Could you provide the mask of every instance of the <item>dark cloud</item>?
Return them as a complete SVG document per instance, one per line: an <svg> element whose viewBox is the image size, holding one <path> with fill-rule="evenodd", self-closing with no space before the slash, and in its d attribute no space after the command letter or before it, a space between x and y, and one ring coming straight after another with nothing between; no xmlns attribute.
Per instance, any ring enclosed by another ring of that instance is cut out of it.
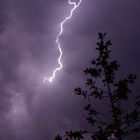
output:
<svg viewBox="0 0 140 140"><path fill-rule="evenodd" d="M7 4L7 0L0 0L0 33L2 33L6 28L7 23L8 19L8 15L6 9Z"/></svg>
<svg viewBox="0 0 140 140"><path fill-rule="evenodd" d="M89 64L89 60L96 55L95 48L95 44L97 40L97 32L102 31L108 32L108 36L113 42L113 53L115 58L119 59L122 65L122 73L133 72L139 75L140 68L139 65L139 41L140 31L139 26L140 22L139 15L140 14L139 7L140 2L136 0L115 1L107 0L108 1L100 0L83 0L81 6L74 14L71 20L66 23L64 32L61 38L61 42L63 51L63 63L64 67L62 71L58 73L54 82L42 84L42 79L44 76L51 75L53 70L56 66L59 53L55 43L56 35L59 30L59 24L65 16L69 14L70 7L65 0L0 0L0 88L0 135L0 139L5 140L33 140L53 139L54 135L68 129L74 128L75 129L86 126L82 116L78 116L82 111L82 107L84 102L73 94L73 89L77 86L82 84L83 75L82 74L82 70ZM136 89L139 90L139 88L136 84Z"/></svg>

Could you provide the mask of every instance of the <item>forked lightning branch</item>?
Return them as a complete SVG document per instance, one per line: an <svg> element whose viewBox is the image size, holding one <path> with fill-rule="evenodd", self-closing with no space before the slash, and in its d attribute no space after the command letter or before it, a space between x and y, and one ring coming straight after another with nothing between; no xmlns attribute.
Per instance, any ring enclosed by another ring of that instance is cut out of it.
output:
<svg viewBox="0 0 140 140"><path fill-rule="evenodd" d="M82 0L78 0L80 1L77 3L73 1L75 0L68 0L68 4L71 5L73 5L73 7L70 12L69 16L65 17L64 19L60 24L60 31L57 35L56 39L56 43L58 47L60 54L57 61L58 61L59 66L54 69L51 76L49 77L45 77L43 78L43 82L50 81L48 82L52 82L53 81L55 77L57 72L61 70L63 67L63 65L61 61L63 53L61 48L60 39L59 39L62 34L63 34L64 29L64 25L70 18L71 20L71 16L72 17L74 12L80 5Z"/></svg>

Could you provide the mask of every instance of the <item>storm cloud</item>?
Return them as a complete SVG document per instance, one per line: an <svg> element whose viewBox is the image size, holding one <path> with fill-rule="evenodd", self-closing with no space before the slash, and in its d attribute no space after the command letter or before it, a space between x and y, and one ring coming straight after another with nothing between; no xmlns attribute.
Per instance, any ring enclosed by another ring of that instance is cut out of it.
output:
<svg viewBox="0 0 140 140"><path fill-rule="evenodd" d="M0 139L3 140L49 140L53 139L56 134L64 132L66 130L82 128L86 127L86 123L83 116L78 114L83 113L82 109L84 101L73 94L73 89L79 85L82 85L83 75L83 70L89 63L90 59L94 57L96 54L95 50L98 32L108 32L108 38L112 40L113 44L113 57L118 59L122 66L121 72L126 74L130 72L136 73L139 78L140 66L139 60L140 58L139 52L140 52L139 42L140 34L140 8L139 10L140 1L136 0L120 0L116 1L108 0L82 0L82 4L75 12L73 16L64 27L65 29L61 39L63 54L62 62L64 67L57 75L55 79L52 83L42 83L43 77L51 75L54 68L58 65L57 60L59 53L55 42L56 36L59 30L59 24L69 13L71 6L68 5L67 0L0 0ZM135 89L136 91L140 90L138 84L136 84ZM140 82L138 78L137 83Z"/></svg>

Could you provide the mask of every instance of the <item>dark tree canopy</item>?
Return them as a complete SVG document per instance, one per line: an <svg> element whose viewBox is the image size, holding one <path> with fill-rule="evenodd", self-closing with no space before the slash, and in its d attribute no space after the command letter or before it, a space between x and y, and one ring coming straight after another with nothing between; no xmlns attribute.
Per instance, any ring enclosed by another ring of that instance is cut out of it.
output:
<svg viewBox="0 0 140 140"><path fill-rule="evenodd" d="M137 96L134 101L134 106L132 110L124 108L123 105L127 103L129 98L132 92L130 88L130 84L134 84L136 77L137 76L133 74L129 74L126 78L120 78L117 73L120 66L116 60L112 60L110 47L112 44L110 40L106 40L106 33L99 33L99 39L97 43L97 49L98 54L97 58L90 61L91 65L90 67L85 69L84 73L86 77L85 84L85 88L83 89L80 87L74 88L74 94L85 97L83 98L89 102L84 108L87 113L86 121L94 128L90 130L66 131L64 136L57 135L54 140L79 140L86 139L87 136L91 138L91 140L122 140L130 135L134 134L134 139L140 139L138 135L140 131L140 113L139 109L140 103L140 96ZM98 109L98 107L93 104L97 101L103 102L103 109L106 105L108 109L108 113L105 112Z"/></svg>

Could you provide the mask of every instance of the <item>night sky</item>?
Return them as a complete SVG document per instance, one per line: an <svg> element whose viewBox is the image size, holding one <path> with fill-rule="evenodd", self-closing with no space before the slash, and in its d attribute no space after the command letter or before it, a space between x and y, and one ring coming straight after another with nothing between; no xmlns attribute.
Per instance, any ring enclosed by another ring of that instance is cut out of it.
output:
<svg viewBox="0 0 140 140"><path fill-rule="evenodd" d="M76 10L71 19L65 24L63 34L60 39L63 52L62 62L64 67L61 71L57 73L55 80L51 83L46 82L43 85L42 80L44 76L50 76L57 65L58 67L57 60L59 53L57 46L55 42L56 36L59 31L59 24L69 13L72 7L68 5L67 0L0 0L0 140L49 140L53 139L55 135L59 133L63 134L64 130L77 130L77 129L86 127L86 122L82 114L81 116L84 100L73 94L74 88L83 84L84 74L83 76L83 71L89 64L89 62L96 54L95 50L98 37L98 32L107 32L107 38L112 40L113 44L112 49L113 53L113 57L119 61L121 65L121 69L120 73L125 76L131 72L137 74L137 82L133 90L137 93L140 89L139 83L140 83L140 33L140 0L82 0L80 7Z"/></svg>

